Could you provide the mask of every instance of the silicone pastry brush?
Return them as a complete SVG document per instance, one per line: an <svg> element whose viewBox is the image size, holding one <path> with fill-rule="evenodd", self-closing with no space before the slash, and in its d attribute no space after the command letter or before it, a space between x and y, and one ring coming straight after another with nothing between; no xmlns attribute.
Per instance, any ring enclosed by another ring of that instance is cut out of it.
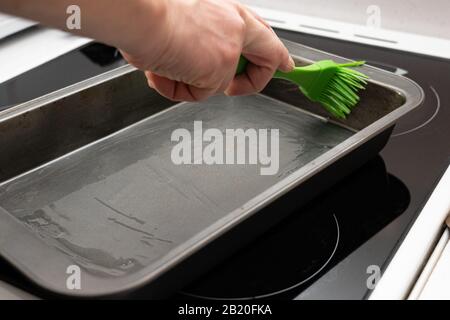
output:
<svg viewBox="0 0 450 320"><path fill-rule="evenodd" d="M295 69L287 73L278 71L274 74L274 78L284 79L295 83L306 97L312 101L320 103L329 113L338 118L345 119L359 101L358 90L364 89L367 82L368 77L362 73L349 68L365 65L365 61L358 61L341 64L336 63L331 60L323 60L304 67L295 67ZM248 62L244 57L241 57L238 65L237 74L244 72Z"/></svg>

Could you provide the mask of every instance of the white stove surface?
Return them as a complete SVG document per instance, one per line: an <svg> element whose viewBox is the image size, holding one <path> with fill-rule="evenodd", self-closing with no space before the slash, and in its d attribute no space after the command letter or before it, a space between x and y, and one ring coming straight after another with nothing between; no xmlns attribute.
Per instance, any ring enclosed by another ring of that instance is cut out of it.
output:
<svg viewBox="0 0 450 320"><path fill-rule="evenodd" d="M36 22L31 21L4 14L0 13L0 39L2 39L6 37L26 29L34 25L36 25Z"/></svg>
<svg viewBox="0 0 450 320"><path fill-rule="evenodd" d="M450 275L448 271L450 267L450 245L448 241L448 229L443 232L443 228L448 228L446 222L450 214L450 199L449 195L450 185L450 165L426 204L391 261L370 297L371 300L386 299L402 299L413 298L424 299L441 297L445 296L450 300ZM433 267L427 268L427 264ZM443 241L438 241L440 237ZM419 291L416 286L420 286ZM411 291L414 296L410 295Z"/></svg>

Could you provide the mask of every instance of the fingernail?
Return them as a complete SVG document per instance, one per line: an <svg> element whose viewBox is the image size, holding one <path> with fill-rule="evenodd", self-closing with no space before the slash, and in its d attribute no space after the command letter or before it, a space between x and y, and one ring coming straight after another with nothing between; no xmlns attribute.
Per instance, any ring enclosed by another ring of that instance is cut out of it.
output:
<svg viewBox="0 0 450 320"><path fill-rule="evenodd" d="M291 56L289 56L289 66L290 70L293 70L295 67L295 62Z"/></svg>

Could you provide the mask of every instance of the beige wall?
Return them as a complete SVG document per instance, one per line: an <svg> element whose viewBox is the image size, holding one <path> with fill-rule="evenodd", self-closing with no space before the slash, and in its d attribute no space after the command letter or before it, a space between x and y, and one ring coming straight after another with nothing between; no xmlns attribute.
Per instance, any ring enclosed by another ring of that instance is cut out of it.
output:
<svg viewBox="0 0 450 320"><path fill-rule="evenodd" d="M369 5L375 5L379 6L381 13L381 27L387 29L407 32L450 39L450 0L344 0L240 0L244 3L263 7L293 12L301 14L343 21L358 24L366 24L368 15L366 11Z"/></svg>

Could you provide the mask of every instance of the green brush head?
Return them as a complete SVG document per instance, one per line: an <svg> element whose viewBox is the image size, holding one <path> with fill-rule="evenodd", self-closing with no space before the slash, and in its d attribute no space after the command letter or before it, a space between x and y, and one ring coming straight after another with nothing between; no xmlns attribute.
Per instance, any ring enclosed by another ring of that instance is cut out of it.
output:
<svg viewBox="0 0 450 320"><path fill-rule="evenodd" d="M311 100L319 103L329 112L337 118L345 118L350 113L352 109L359 101L358 90L364 89L366 84L367 76L357 71L349 68L363 65L365 62L361 61L343 64L337 64L330 60L324 60L303 68L303 73L310 71L309 74L310 79L305 79L305 74L302 75L300 81L300 90Z"/></svg>
<svg viewBox="0 0 450 320"><path fill-rule="evenodd" d="M359 101L358 90L364 89L367 82L368 77L364 74L349 68L364 65L365 61L359 61L342 64L338 64L331 60L323 60L304 67L297 67L290 72L275 71L274 78L284 79L292 82L296 84L304 95L311 100L319 103L330 113L336 117L345 119L352 109ZM240 74L244 72L248 63L246 59L241 56L238 66L236 74Z"/></svg>

